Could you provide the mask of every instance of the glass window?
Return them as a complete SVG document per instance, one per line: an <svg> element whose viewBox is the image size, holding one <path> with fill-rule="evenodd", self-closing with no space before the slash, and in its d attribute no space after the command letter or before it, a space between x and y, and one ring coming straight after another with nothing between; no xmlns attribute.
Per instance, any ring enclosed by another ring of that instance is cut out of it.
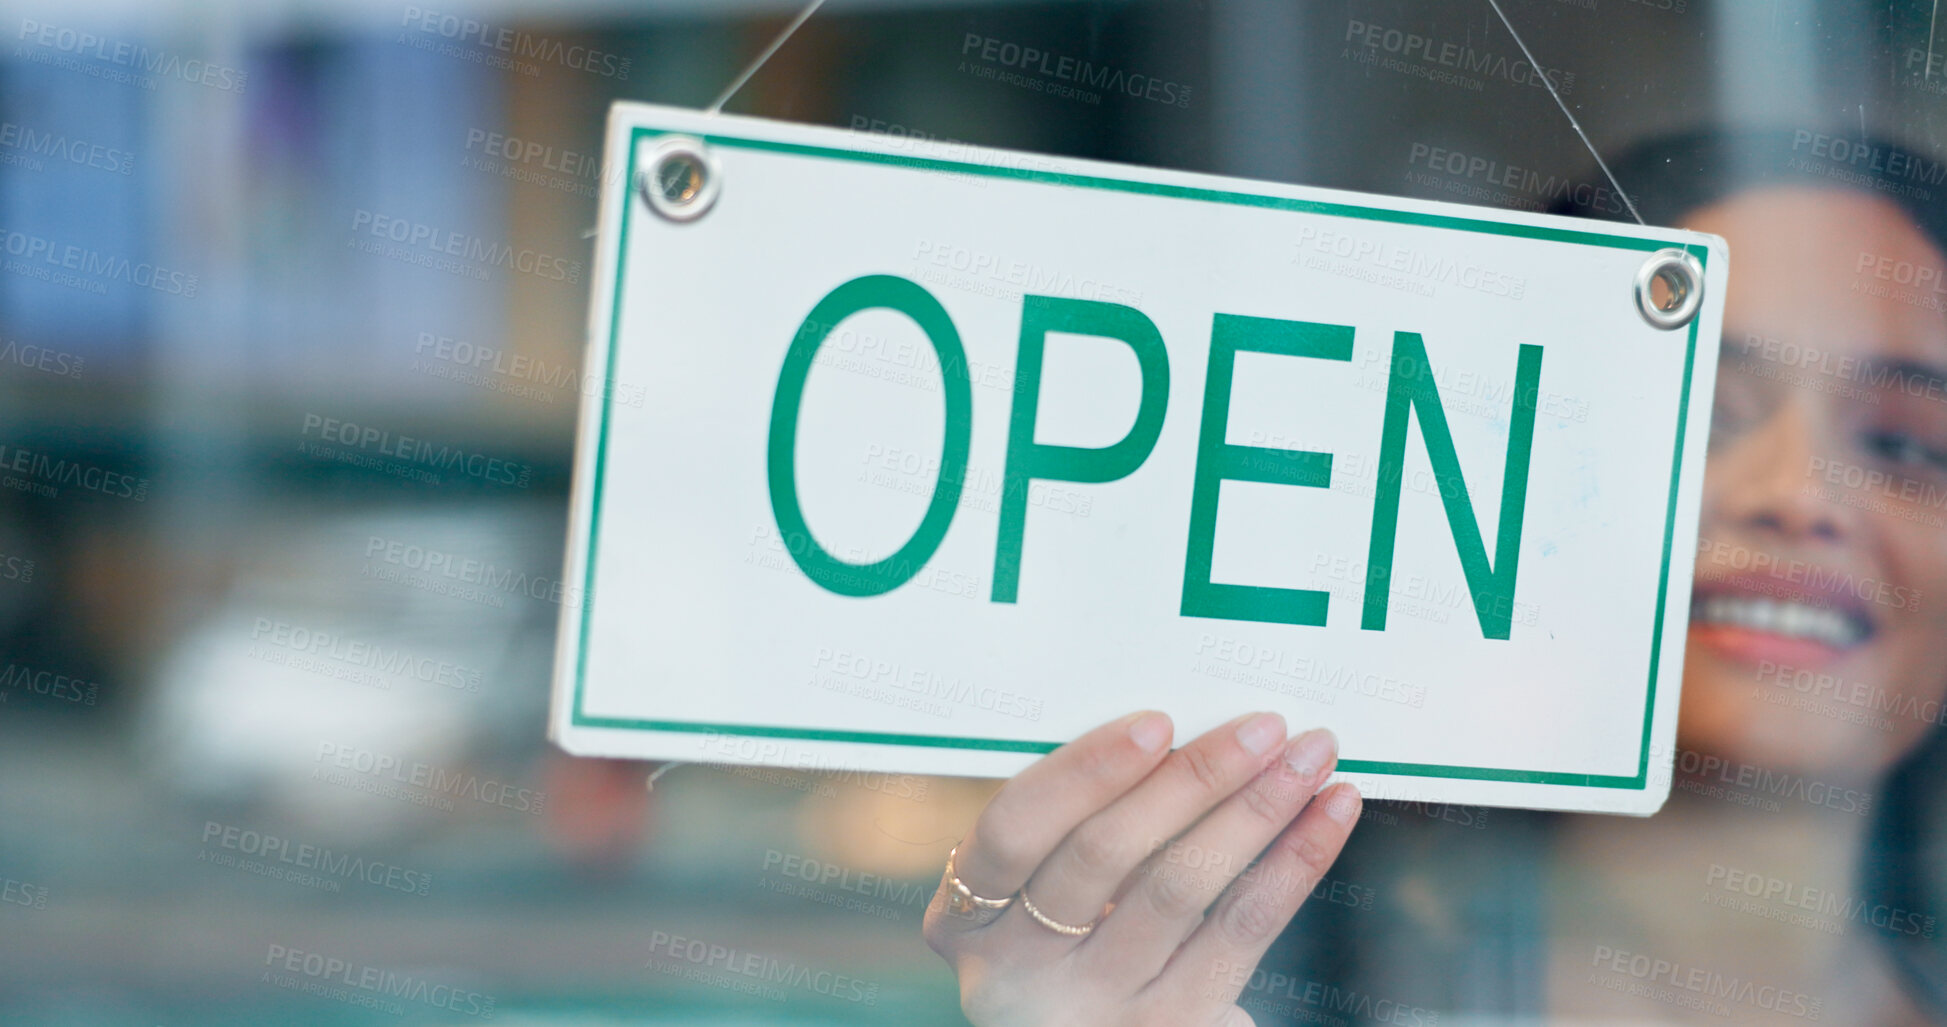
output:
<svg viewBox="0 0 1947 1027"><path fill-rule="evenodd" d="M802 9L770 0L132 3L25 0L0 25L0 713L0 1019L37 1024L962 1024L961 982L921 936L946 861L1000 781L569 757L544 736L557 624L583 597L561 570L580 404L631 389L583 363L608 106L619 99L703 108L729 88ZM1787 1023L1919 1024L1946 1020L1947 502L1947 34L1928 5L1852 6L1803 0L1350 0L1346 3L830 0L758 65L724 110L863 133L1715 233L1732 248L1670 802L1648 819L1411 802L1366 802L1346 849L1241 986L1237 1001L1256 1024Z"/></svg>

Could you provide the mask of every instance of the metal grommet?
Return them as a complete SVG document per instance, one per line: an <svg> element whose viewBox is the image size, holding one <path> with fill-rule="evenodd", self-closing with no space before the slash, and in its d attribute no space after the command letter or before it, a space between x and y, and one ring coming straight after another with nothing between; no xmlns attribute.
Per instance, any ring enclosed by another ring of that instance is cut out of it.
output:
<svg viewBox="0 0 1947 1027"><path fill-rule="evenodd" d="M1704 286L1701 266L1694 256L1681 249L1670 248L1657 251L1643 264L1635 279L1634 294L1640 313L1650 325L1661 330L1677 329L1690 322L1700 308ZM1661 304L1656 299L1654 285L1660 280L1667 291L1667 296Z"/></svg>
<svg viewBox="0 0 1947 1027"><path fill-rule="evenodd" d="M673 135L662 138L652 149L646 166L636 173L637 190L654 211L667 219L680 222L695 220L711 208L720 192L721 174L712 154L701 140L688 136Z"/></svg>

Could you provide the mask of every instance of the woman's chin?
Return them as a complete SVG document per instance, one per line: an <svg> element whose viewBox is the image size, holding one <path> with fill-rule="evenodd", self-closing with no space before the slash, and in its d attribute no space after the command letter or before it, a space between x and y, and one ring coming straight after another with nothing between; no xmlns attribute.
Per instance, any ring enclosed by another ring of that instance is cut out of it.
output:
<svg viewBox="0 0 1947 1027"><path fill-rule="evenodd" d="M1886 715L1824 695L1800 690L1779 675L1736 654L1717 653L1710 645L1699 645L1695 627L1686 660L1678 728L1678 744L1681 749L1746 764L1759 770L1852 779L1878 773L1890 747Z"/></svg>

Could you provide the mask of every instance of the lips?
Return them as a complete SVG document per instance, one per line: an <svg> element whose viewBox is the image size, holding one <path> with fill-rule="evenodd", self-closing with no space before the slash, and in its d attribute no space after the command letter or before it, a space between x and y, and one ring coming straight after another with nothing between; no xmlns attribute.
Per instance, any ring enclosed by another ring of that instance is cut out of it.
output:
<svg viewBox="0 0 1947 1027"><path fill-rule="evenodd" d="M1870 607L1855 596L1833 587L1822 587L1760 576L1728 575L1697 582L1691 609L1691 638L1725 656L1747 663L1764 662L1810 668L1835 661L1869 642L1879 630Z"/></svg>

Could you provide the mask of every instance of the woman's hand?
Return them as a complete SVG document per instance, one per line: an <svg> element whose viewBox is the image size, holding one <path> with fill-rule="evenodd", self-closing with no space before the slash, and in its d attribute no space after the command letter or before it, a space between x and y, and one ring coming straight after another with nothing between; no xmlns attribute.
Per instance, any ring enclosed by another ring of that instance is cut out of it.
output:
<svg viewBox="0 0 1947 1027"><path fill-rule="evenodd" d="M1245 715L1170 752L1173 727L1165 714L1142 711L1095 729L1023 770L996 793L960 844L951 869L971 895L1010 902L1000 911L968 903L946 877L925 916L924 936L959 976L963 1011L976 1025L1166 1025L1170 1027L1250 1027L1252 1020L1235 1002L1259 960L1339 853L1362 807L1357 790L1343 782L1313 797L1336 763L1336 742L1321 728L1288 740L1282 717L1267 713ZM1042 924L1030 913L1032 907L1070 933Z"/></svg>

